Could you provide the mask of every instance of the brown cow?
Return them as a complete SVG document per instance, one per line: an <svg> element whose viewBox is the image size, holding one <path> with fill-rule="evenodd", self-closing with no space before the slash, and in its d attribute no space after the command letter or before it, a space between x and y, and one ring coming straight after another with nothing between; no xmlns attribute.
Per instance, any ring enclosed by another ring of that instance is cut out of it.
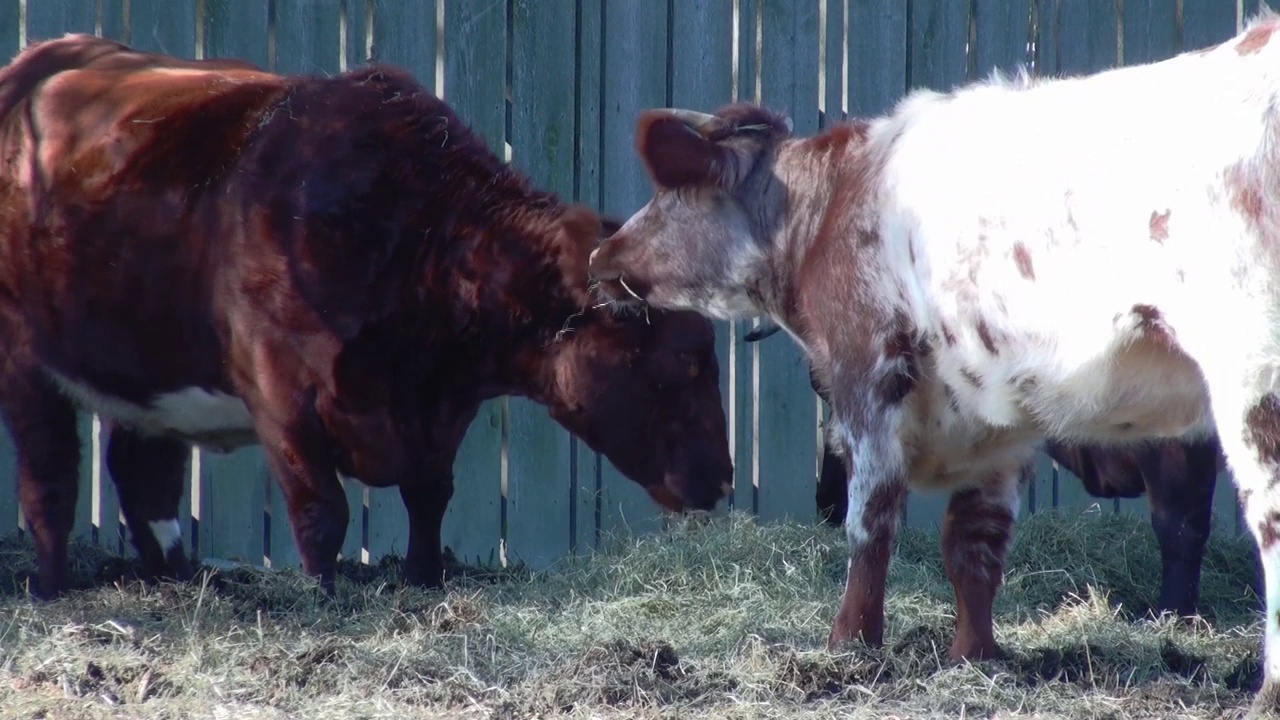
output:
<svg viewBox="0 0 1280 720"><path fill-rule="evenodd" d="M637 146L657 192L593 257L591 270L618 302L696 310L724 319L770 316L804 347L828 397L850 467L849 573L828 641L884 642L884 580L908 488L946 490L952 498L942 527L944 564L957 596L957 622L950 658L976 660L998 655L990 616L1018 506L1021 471L1044 439L1101 446L1165 439L1219 438L1260 553L1266 600L1264 681L1254 707L1262 713L1280 713L1280 246L1280 43L1271 44L1280 16L1265 11L1236 37L1206 51L1069 78L996 77L946 92L915 89L883 117L840 123L810 138L795 138L784 115L742 103L708 114L669 110L644 113L637 124Z"/></svg>
<svg viewBox="0 0 1280 720"><path fill-rule="evenodd" d="M1154 608L1155 614L1172 613L1186 617L1196 615L1204 553L1211 527L1214 492L1218 473L1226 467L1217 437L1188 441L1165 440L1120 447L1085 446L1049 441L1042 452L1080 478L1088 494L1100 498L1136 498L1146 493L1151 511L1150 520L1161 552L1162 572L1159 598ZM835 527L843 526L848 507L847 482L848 474L838 438L825 436L815 495L818 518ZM777 325L765 324L743 335L744 342L755 342L781 330ZM810 370L811 386L825 400L817 376Z"/></svg>
<svg viewBox="0 0 1280 720"><path fill-rule="evenodd" d="M510 393L530 397L669 509L713 508L733 478L710 322L691 313L652 313L626 321L592 307L585 266L602 230L597 213L537 190L516 170L500 161L451 109L401 70L371 66L332 77L280 76L234 61L188 61L134 50L110 40L74 34L28 48L0 73L0 132L4 164L0 187L0 336L5 350L0 404L18 449L20 501L37 545L40 595L48 597L66 588L65 553L77 491L76 405L114 421L107 458L145 573L182 576L187 572L176 523L179 477L187 443L221 451L260 441L284 497L304 568L332 594L335 562L349 516L338 474L378 487L398 486L411 519L405 579L430 586L442 582L440 524L453 488L452 466L459 443L483 400Z"/></svg>

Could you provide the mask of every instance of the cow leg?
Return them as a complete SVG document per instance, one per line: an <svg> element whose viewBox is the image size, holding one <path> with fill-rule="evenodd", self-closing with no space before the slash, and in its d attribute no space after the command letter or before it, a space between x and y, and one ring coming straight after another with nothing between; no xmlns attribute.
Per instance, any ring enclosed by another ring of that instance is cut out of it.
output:
<svg viewBox="0 0 1280 720"><path fill-rule="evenodd" d="M949 654L951 661L992 659L1000 654L993 633L992 605L997 591L1002 582L1003 567L1019 502L1020 468L982 487L958 490L952 494L942 528L942 543L944 566L955 591L957 608L956 633Z"/></svg>
<svg viewBox="0 0 1280 720"><path fill-rule="evenodd" d="M841 642L858 638L871 647L882 646L884 627L884 603L888 564L907 495L901 451L895 436L897 423L900 408L886 410L883 422L856 439L852 433L846 433L845 455L850 469L845 523L850 553L845 591L828 640L828 647L833 649Z"/></svg>
<svg viewBox="0 0 1280 720"><path fill-rule="evenodd" d="M332 459L333 454L318 420L312 412L281 427L259 420L257 426L270 468L283 497L304 572L318 579L322 589L327 595L334 596L337 558L346 534L349 512L346 496Z"/></svg>
<svg viewBox="0 0 1280 720"><path fill-rule="evenodd" d="M41 599L51 599L68 590L67 563L68 540L73 526L79 486L80 441L76 426L76 411L72 402L54 388L44 374L37 370L15 370L11 358L0 391L0 403L16 448L19 502L36 549L38 578L35 596Z"/></svg>
<svg viewBox="0 0 1280 720"><path fill-rule="evenodd" d="M1151 523L1161 550L1162 562L1162 580L1157 613L1169 612L1186 617L1196 615L1203 557L1210 530L1213 497L1218 469L1219 445L1212 440L1187 443L1164 443L1153 451L1160 460L1153 466L1157 473L1143 472L1151 512Z"/></svg>
<svg viewBox="0 0 1280 720"><path fill-rule="evenodd" d="M139 555L144 579L168 578L185 581L191 577L191 568L184 550L179 523L177 519L183 488L183 475L190 449L184 442L169 438L144 436L131 429L117 425L111 429L107 450L106 465L118 491L122 513L129 528L132 542Z"/></svg>
<svg viewBox="0 0 1280 720"><path fill-rule="evenodd" d="M452 472L426 482L416 483L403 482L400 486L400 492L407 511L410 530L404 568L405 583L428 588L442 587L444 570L441 539L442 521L453 492Z"/></svg>

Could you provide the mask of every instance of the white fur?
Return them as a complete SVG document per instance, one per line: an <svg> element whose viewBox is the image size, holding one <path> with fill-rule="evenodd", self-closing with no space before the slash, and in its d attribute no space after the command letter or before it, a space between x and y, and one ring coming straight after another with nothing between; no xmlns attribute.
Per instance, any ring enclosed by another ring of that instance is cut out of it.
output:
<svg viewBox="0 0 1280 720"><path fill-rule="evenodd" d="M176 519L168 519L170 520L153 521L149 522L150 530L160 546L162 552L167 553L171 549L179 545L181 538L181 530L179 524Z"/></svg>
<svg viewBox="0 0 1280 720"><path fill-rule="evenodd" d="M158 396L149 407L143 407L102 393L83 383L75 381L52 371L46 372L64 392L84 409L112 419L145 432L160 434L173 434L195 440L225 434L249 434L254 430L251 416L244 402L237 397L192 387ZM223 451L235 448L219 444L208 449Z"/></svg>

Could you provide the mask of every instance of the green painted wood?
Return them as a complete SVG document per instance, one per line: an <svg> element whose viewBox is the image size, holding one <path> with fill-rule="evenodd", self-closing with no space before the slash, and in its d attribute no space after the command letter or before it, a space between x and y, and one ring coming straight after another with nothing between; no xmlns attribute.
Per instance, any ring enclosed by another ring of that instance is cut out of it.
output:
<svg viewBox="0 0 1280 720"><path fill-rule="evenodd" d="M469 126L486 138L489 146L500 157L505 157L506 61L505 39L507 31L507 19L500 4L445 2L444 82L442 95Z"/></svg>
<svg viewBox="0 0 1280 720"><path fill-rule="evenodd" d="M577 121L575 107L576 46L572 41L546 42L558 33L572 39L576 10L572 2L546 3L539 0L513 0L511 18L512 79L510 140L513 165L528 176L535 186L571 199L574 189L575 129ZM551 420L545 408L523 398L512 398L508 451L507 555L532 567L543 567L568 553L573 537L572 521L576 515L576 446L568 432Z"/></svg>
<svg viewBox="0 0 1280 720"><path fill-rule="evenodd" d="M28 45L39 40L57 38L69 32L94 33L97 14L95 0L27 0L27 16L26 37Z"/></svg>
<svg viewBox="0 0 1280 720"><path fill-rule="evenodd" d="M1058 7L1058 73L1070 75L1090 73L1115 66L1118 62L1117 25L1115 0L1060 0Z"/></svg>
<svg viewBox="0 0 1280 720"><path fill-rule="evenodd" d="M821 0L823 18L824 36L821 46L822 54L820 65L822 73L822 110L820 127L827 128L843 120L843 100L845 89L844 69L845 65L844 48L845 31L847 27L845 13L847 3L843 0Z"/></svg>
<svg viewBox="0 0 1280 720"><path fill-rule="evenodd" d="M965 81L968 76L968 66L965 46L968 38L968 5L950 0L911 0L909 36L909 69L907 81L910 88L926 87L945 92Z"/></svg>
<svg viewBox="0 0 1280 720"><path fill-rule="evenodd" d="M363 66L368 60L368 42L372 29L372 3L361 0L343 0L340 16L340 36L345 39L343 46L342 66L344 70Z"/></svg>
<svg viewBox="0 0 1280 720"><path fill-rule="evenodd" d="M194 0L130 0L130 30L131 44L138 49L161 52L179 57L189 58L194 56L196 37L196 4Z"/></svg>
<svg viewBox="0 0 1280 720"><path fill-rule="evenodd" d="M675 0L672 5L671 32L671 74L669 92L672 106L711 112L734 100L733 0ZM734 375L731 365L735 358L733 347L733 324L725 321L715 321L716 345L722 404L731 438L735 432L731 416L735 404L731 395L736 391L731 383Z"/></svg>
<svg viewBox="0 0 1280 720"><path fill-rule="evenodd" d="M1028 513L1040 512L1053 509L1054 463L1047 454L1038 452L1035 457L1034 464L1034 474L1028 485L1024 501L1024 506Z"/></svg>
<svg viewBox="0 0 1280 720"><path fill-rule="evenodd" d="M1009 76L1029 60L1028 45L1031 38L1030 29L1031 3L1027 0L974 0L972 24L974 30L973 63L974 78L987 78L996 69Z"/></svg>
<svg viewBox="0 0 1280 720"><path fill-rule="evenodd" d="M372 57L376 60L390 63L409 70L428 88L434 88L437 46L436 19L436 0L425 0L409 3L398 0L371 0L373 13L373 48Z"/></svg>
<svg viewBox="0 0 1280 720"><path fill-rule="evenodd" d="M1058 72L1058 46L1059 42L1058 21L1058 7L1057 0L1032 0L1034 31L1033 71L1036 76L1056 76Z"/></svg>
<svg viewBox="0 0 1280 720"><path fill-rule="evenodd" d="M901 98L907 86L907 0L848 0L848 49L849 57L848 80L848 111L851 116L868 117L886 112Z"/></svg>
<svg viewBox="0 0 1280 720"><path fill-rule="evenodd" d="M199 488L199 506L194 509L199 515L199 556L242 561L261 566L264 555L264 542L266 485L270 480L262 448L253 446L228 454L200 452L194 461ZM265 5L245 0L206 0L203 34L203 47L197 50L205 57L236 58L267 67L268 20Z"/></svg>
<svg viewBox="0 0 1280 720"><path fill-rule="evenodd" d="M1178 22L1176 5L1166 0L1125 0L1122 13L1123 65L1133 65L1156 61L1170 57L1178 52Z"/></svg>
<svg viewBox="0 0 1280 720"><path fill-rule="evenodd" d="M0 0L0 60L7 64L16 55L20 48L20 40L23 30L20 26L21 22L21 0ZM5 531L0 520L0 533Z"/></svg>
<svg viewBox="0 0 1280 720"><path fill-rule="evenodd" d="M796 342L783 333L757 345L759 369L757 382L758 414L758 514L763 521L787 518L810 520L814 514L813 494L817 481L815 451L816 420L807 359ZM762 36L760 74L761 101L764 105L784 110L790 115L796 136L811 136L819 130L819 4L817 0L763 0L761 10Z"/></svg>
<svg viewBox="0 0 1280 720"><path fill-rule="evenodd" d="M340 31L343 8L340 0L276 0L274 22L276 55L274 68L277 72L334 75L342 71L343 44ZM376 554L381 555L393 548L402 555L407 547L407 518L398 491L393 488L370 490L368 537L371 545L377 540ZM268 487L271 514L270 547L272 567L301 567L300 557L278 484L274 480ZM348 504L348 524L340 554L343 558L360 558L366 488L358 482L343 482L343 488ZM372 502L375 495L380 502Z"/></svg>
<svg viewBox="0 0 1280 720"><path fill-rule="evenodd" d="M665 106L668 99L664 57L667 53L668 23L666 4L649 0L614 0L604 5L603 31L604 43L602 71L604 106L601 159L602 205L603 211L626 218L639 209L652 195L652 186L634 150L635 121L642 109ZM662 527L662 512L645 491L606 461L601 464L601 531L604 536L646 532ZM651 60L644 63L637 62L642 58Z"/></svg>
<svg viewBox="0 0 1280 720"><path fill-rule="evenodd" d="M83 541L91 541L94 529L92 508L93 498L92 486L93 462L92 445L93 441L92 414L82 412L77 414L77 430L80 442L79 484L75 509L75 519L71 537Z"/></svg>
<svg viewBox="0 0 1280 720"><path fill-rule="evenodd" d="M1235 3L1227 0L1183 0L1182 50L1187 51L1205 48L1224 42L1236 34L1237 18Z"/></svg>
<svg viewBox="0 0 1280 720"><path fill-rule="evenodd" d="M757 510L758 493L756 483L757 474L754 459L756 438L755 429L755 387L754 382L758 351L757 344L745 344L741 338L757 324L753 319L729 323L728 356L725 361L731 375L724 382L730 393L729 429L734 467L734 491L729 503L732 509L754 514ZM757 51L757 30L761 8L760 0L739 0L737 55L734 59L738 72L737 83L733 90L737 101L760 102L757 87L758 62Z"/></svg>
<svg viewBox="0 0 1280 720"><path fill-rule="evenodd" d="M483 8L471 3L446 3L444 7L443 88L436 88L438 7L432 1L417 7L382 1L375 9L374 43L376 56L412 70L422 83L443 97L467 125L485 137L491 150L504 158L506 18L501 6ZM501 516L502 456L505 403L499 397L482 404L462 443L454 467L454 494L443 522L443 543L461 558L488 564L499 564L502 533Z"/></svg>

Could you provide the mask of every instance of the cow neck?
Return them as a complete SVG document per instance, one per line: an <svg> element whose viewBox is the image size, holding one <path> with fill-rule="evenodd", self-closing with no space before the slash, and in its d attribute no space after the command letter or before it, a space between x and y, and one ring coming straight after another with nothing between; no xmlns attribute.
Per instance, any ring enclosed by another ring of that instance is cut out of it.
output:
<svg viewBox="0 0 1280 720"><path fill-rule="evenodd" d="M518 394L544 404L554 402L553 359L566 335L564 328L583 325L591 315L587 275L587 258L599 232L598 220L588 228L580 213L546 193L528 191L510 205L517 210L492 215L493 221L477 236L472 271L485 287L475 295L479 300L473 322L492 331L485 334L492 344L475 350L499 359L490 379L492 394ZM472 291L459 286L463 295Z"/></svg>

